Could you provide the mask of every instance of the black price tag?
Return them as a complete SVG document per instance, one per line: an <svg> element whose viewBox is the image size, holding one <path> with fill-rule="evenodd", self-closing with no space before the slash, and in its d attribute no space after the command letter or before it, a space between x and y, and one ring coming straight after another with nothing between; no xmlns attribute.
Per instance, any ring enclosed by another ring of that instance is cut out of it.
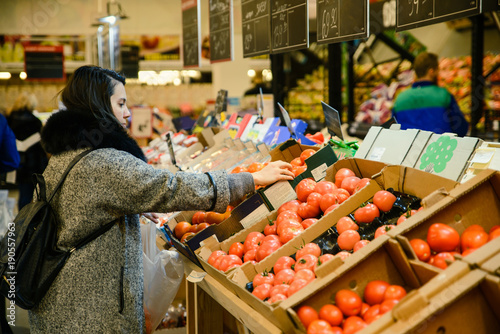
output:
<svg viewBox="0 0 500 334"><path fill-rule="evenodd" d="M217 115L224 111L227 111L227 101L228 91L226 90L219 90L218 94L217 95L215 106L215 111Z"/></svg>
<svg viewBox="0 0 500 334"><path fill-rule="evenodd" d="M323 110L325 116L325 120L329 134L332 136L336 136L342 140L343 142L344 140L343 134L341 126L340 116L338 111L327 104L323 102L321 102Z"/></svg>
<svg viewBox="0 0 500 334"><path fill-rule="evenodd" d="M392 124L397 124L397 120L393 117L392 116L389 120L384 123L380 125L383 128L388 129L390 128Z"/></svg>
<svg viewBox="0 0 500 334"><path fill-rule="evenodd" d="M291 122L290 118L288 113L280 103L278 103L279 108L281 112L282 116L283 119L285 124L289 130L290 134L292 138L296 138L296 136L293 128Z"/></svg>

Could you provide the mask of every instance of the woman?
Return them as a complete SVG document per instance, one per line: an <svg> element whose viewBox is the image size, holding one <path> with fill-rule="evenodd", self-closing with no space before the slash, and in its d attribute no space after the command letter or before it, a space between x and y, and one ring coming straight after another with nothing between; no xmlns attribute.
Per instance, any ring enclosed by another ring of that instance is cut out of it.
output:
<svg viewBox="0 0 500 334"><path fill-rule="evenodd" d="M52 204L60 223L58 242L60 247L69 247L104 224L119 218L119 223L110 230L83 248L74 252L39 305L29 313L31 333L142 333L144 326L142 254L139 214L143 212L167 212L198 209L207 210L213 207L215 211L223 212L228 204L241 198L257 185L266 185L279 180L291 180L293 175L288 169L291 165L282 161L271 163L259 173L228 174L221 171L209 175L179 172L175 174L153 168L145 162L143 152L124 129L130 113L126 105L125 79L115 72L97 67L84 66L76 70L61 94L62 101L66 109L58 112L49 119L42 132L42 142L47 152L53 154L44 173L49 195L71 159L84 150L91 148L95 149L77 163L54 198Z"/></svg>
<svg viewBox="0 0 500 334"><path fill-rule="evenodd" d="M16 171L16 183L19 189L18 211L33 199L34 186L32 179L32 173L42 173L47 165L48 159L40 143L39 134L42 127L42 123L33 113L37 103L36 97L32 94L22 92L17 98L7 118L9 125L13 131L18 141L29 143L20 153L21 159L21 163L19 167Z"/></svg>

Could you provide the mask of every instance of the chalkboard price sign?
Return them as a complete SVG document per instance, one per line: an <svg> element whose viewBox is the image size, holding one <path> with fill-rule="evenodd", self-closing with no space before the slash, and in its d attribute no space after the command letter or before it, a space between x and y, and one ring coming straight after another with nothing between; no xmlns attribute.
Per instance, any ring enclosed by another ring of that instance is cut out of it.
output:
<svg viewBox="0 0 500 334"><path fill-rule="evenodd" d="M243 57L251 57L270 53L271 49L270 40L270 35L271 31L270 26L270 5L268 0L242 0L242 27L243 49Z"/></svg>
<svg viewBox="0 0 500 334"><path fill-rule="evenodd" d="M233 16L232 9L233 7L232 0L209 0L209 6L210 54L211 63L225 61L233 60Z"/></svg>
<svg viewBox="0 0 500 334"><path fill-rule="evenodd" d="M183 41L183 45L182 49L183 53L183 61L184 67L199 67L201 64L201 46L200 39L201 41L200 9L199 0L182 0L182 21Z"/></svg>
<svg viewBox="0 0 500 334"><path fill-rule="evenodd" d="M275 0L271 2L271 46L272 53L277 53L306 48L309 46L309 28L308 5L308 0Z"/></svg>
<svg viewBox="0 0 500 334"><path fill-rule="evenodd" d="M30 45L26 45L24 50L25 52L25 71L27 75L27 80L52 80L61 81L65 80L63 46Z"/></svg>
<svg viewBox="0 0 500 334"><path fill-rule="evenodd" d="M479 14L481 11L480 0L397 0L397 7L396 31L400 31L447 21Z"/></svg>
<svg viewBox="0 0 500 334"><path fill-rule="evenodd" d="M369 31L368 17L369 9L369 5L368 0L318 0L316 9L317 11L317 40L318 44L334 43L338 42L364 38L368 37Z"/></svg>

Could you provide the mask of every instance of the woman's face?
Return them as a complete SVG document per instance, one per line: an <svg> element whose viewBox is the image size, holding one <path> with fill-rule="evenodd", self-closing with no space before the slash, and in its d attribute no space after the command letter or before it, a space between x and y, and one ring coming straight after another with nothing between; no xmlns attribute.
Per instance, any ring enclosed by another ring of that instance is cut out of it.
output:
<svg viewBox="0 0 500 334"><path fill-rule="evenodd" d="M127 127L128 119L131 115L126 104L127 98L125 89L123 83L117 82L114 88L114 94L110 97L111 105L113 110L113 114L122 125L123 127Z"/></svg>

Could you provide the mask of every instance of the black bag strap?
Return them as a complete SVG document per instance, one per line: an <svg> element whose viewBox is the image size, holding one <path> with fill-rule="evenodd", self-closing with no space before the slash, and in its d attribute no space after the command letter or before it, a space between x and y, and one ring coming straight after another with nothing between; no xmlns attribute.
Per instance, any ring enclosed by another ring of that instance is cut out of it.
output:
<svg viewBox="0 0 500 334"><path fill-rule="evenodd" d="M78 249L79 249L100 236L111 229L119 220L120 219L117 219L103 226L97 230L87 236L83 239L76 245L72 248L71 248L69 252L71 253Z"/></svg>

